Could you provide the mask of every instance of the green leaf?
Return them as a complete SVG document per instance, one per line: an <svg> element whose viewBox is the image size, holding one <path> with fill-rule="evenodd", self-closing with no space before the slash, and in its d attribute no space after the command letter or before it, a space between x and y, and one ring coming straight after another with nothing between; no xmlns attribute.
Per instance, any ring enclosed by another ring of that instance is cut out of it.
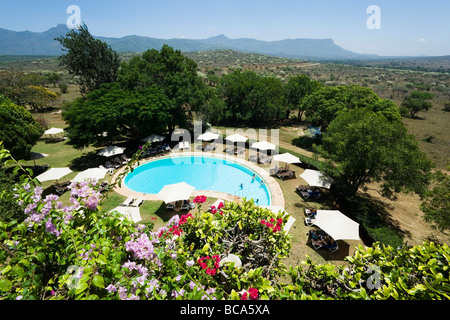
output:
<svg viewBox="0 0 450 320"><path fill-rule="evenodd" d="M5 267L1 272L2 275L4 275L9 272L9 271L13 268L9 265Z"/></svg>
<svg viewBox="0 0 450 320"><path fill-rule="evenodd" d="M10 291L12 287L12 282L7 279L0 279L0 290L3 291Z"/></svg>
<svg viewBox="0 0 450 320"><path fill-rule="evenodd" d="M104 280L102 276L98 275L95 275L93 279L93 284L98 287L100 288L104 288L105 286Z"/></svg>

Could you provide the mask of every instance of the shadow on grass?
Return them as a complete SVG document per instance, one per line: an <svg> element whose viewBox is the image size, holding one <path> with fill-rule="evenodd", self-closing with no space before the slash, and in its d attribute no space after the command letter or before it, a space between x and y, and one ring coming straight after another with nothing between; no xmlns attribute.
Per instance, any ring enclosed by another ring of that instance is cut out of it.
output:
<svg viewBox="0 0 450 320"><path fill-rule="evenodd" d="M401 229L398 223L393 219L391 213L388 211L393 209L379 199L376 199L367 194L359 194L347 199L341 204L343 209L349 216L351 218L361 224L360 231L361 238L365 244L370 246L375 242L379 242L386 245L390 245L393 247L397 247L403 244L404 237L410 235L410 233Z"/></svg>
<svg viewBox="0 0 450 320"><path fill-rule="evenodd" d="M108 162L108 158L97 155L97 151L91 151L91 152L83 154L83 155L79 157L72 160L69 165L70 169L74 171L83 171L90 168L99 167L100 165L104 165L107 160Z"/></svg>

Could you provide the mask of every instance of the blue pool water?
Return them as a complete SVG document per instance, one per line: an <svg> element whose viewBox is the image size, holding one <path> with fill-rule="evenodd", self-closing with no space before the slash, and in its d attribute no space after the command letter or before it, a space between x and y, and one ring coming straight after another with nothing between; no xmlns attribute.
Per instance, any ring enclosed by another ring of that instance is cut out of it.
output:
<svg viewBox="0 0 450 320"><path fill-rule="evenodd" d="M260 205L270 205L270 194L268 188L265 183L261 185L261 177L256 173L256 179L252 179L254 172L248 168L239 164L221 159L209 157L197 156L167 158L153 161L135 168L133 172L127 175L124 181L126 186L130 189L139 192L151 194L156 194L166 185L182 182L185 182L199 190L219 191L239 196L240 197L249 199L253 198L254 202Z"/></svg>

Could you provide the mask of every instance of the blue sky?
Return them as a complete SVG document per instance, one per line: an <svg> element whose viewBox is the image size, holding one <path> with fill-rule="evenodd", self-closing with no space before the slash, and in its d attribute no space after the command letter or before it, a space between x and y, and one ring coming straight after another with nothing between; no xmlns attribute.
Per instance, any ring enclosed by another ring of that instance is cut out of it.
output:
<svg viewBox="0 0 450 320"><path fill-rule="evenodd" d="M296 38L331 38L343 48L360 53L370 53L388 56L399 55L415 56L420 55L450 55L450 1L446 0L311 0L133 0L24 0L12 1L0 0L0 28L18 31L27 30L41 32L66 21L70 15L66 12L69 5L78 5L81 11L81 20L85 22L92 34L99 36L122 37L128 35L139 35L157 38L183 38L200 39L222 34L232 38L252 38L269 41ZM380 9L380 29L368 29L366 23L371 14L366 12L369 5L377 5Z"/></svg>

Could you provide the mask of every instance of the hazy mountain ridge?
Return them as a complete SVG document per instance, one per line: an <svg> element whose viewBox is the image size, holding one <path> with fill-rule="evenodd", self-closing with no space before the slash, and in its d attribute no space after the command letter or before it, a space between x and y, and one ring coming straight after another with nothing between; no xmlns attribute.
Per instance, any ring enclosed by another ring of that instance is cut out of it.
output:
<svg viewBox="0 0 450 320"><path fill-rule="evenodd" d="M117 38L96 36L96 38L106 42L115 50L119 52L142 52L149 49L160 49L164 43L184 52L219 49L227 49L301 59L363 59L369 57L373 59L376 55L361 55L337 46L332 39L290 39L275 41L264 41L246 38L230 39L224 35L220 35L206 39L186 39L182 38L168 39L160 39L134 35ZM59 43L53 39L65 34L69 31L65 24L61 24L44 32L18 31L13 31L0 28L0 55L59 55L63 52Z"/></svg>

